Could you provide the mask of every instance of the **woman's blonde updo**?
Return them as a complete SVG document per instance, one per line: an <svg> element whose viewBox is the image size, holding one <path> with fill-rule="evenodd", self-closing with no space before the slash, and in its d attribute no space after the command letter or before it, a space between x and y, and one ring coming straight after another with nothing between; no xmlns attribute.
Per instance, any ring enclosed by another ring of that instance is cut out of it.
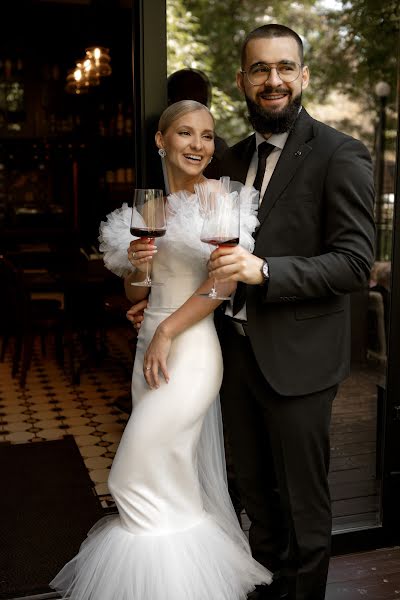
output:
<svg viewBox="0 0 400 600"><path fill-rule="evenodd" d="M158 130L163 133L170 127L172 123L181 117L189 113L200 110L205 110L211 117L214 123L214 118L210 110L204 105L194 100L184 100L174 103L165 109L161 116L159 120L158 126Z"/></svg>

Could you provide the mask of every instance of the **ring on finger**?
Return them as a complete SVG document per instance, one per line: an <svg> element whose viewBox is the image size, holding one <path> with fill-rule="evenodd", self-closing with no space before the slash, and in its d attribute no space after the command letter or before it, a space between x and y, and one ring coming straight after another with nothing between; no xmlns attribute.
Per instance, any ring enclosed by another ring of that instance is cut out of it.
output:
<svg viewBox="0 0 400 600"><path fill-rule="evenodd" d="M136 252L131 252L131 258L134 259L136 254Z"/></svg>
<svg viewBox="0 0 400 600"><path fill-rule="evenodd" d="M145 371L150 371L151 369L151 367L145 367Z"/></svg>

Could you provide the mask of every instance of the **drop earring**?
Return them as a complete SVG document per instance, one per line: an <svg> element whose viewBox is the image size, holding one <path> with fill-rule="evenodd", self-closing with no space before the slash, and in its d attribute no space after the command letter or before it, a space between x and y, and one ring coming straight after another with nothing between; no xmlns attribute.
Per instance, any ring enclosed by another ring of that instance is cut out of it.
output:
<svg viewBox="0 0 400 600"><path fill-rule="evenodd" d="M165 191L168 196L169 193L168 173L167 171L166 162L165 158L167 154L164 148L159 148L158 151L161 161L163 175L165 188Z"/></svg>

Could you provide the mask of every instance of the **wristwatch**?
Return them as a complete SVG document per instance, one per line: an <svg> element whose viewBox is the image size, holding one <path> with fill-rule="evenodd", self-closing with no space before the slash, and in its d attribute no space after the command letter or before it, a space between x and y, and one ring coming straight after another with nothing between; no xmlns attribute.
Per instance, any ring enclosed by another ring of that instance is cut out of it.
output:
<svg viewBox="0 0 400 600"><path fill-rule="evenodd" d="M260 269L263 279L261 285L263 285L268 282L270 277L269 273L269 269L267 261L264 259Z"/></svg>

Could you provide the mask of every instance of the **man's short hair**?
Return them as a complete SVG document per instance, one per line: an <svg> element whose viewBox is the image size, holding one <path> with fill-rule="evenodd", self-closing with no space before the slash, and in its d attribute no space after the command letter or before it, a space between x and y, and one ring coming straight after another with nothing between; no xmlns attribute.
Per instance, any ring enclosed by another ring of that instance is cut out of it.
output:
<svg viewBox="0 0 400 600"><path fill-rule="evenodd" d="M291 37L297 42L301 64L303 64L304 54L303 43L299 35L293 30L283 25L277 24L268 24L259 27L249 33L243 42L241 54L241 64L243 69L245 65L247 44L253 39L284 37Z"/></svg>

